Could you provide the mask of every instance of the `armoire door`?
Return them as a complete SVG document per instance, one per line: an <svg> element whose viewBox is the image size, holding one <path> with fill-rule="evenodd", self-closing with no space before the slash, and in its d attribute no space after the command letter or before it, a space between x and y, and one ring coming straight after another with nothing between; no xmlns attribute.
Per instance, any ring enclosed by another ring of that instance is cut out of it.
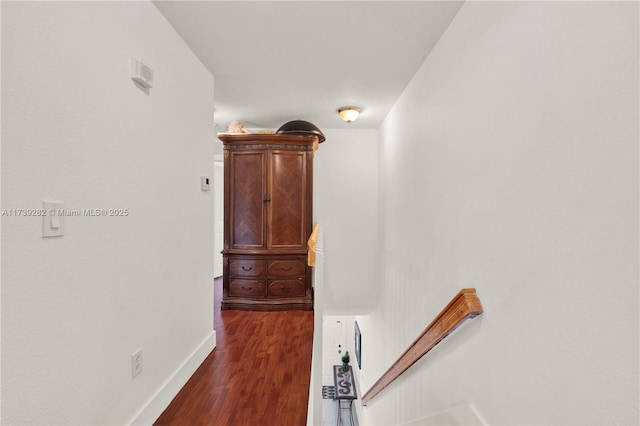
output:
<svg viewBox="0 0 640 426"><path fill-rule="evenodd" d="M267 191L266 185L267 169L267 152L263 150L254 150L252 151L236 151L230 153L230 166L229 217L231 232L230 248L248 250L266 248L266 206L268 201L266 197Z"/></svg>
<svg viewBox="0 0 640 426"><path fill-rule="evenodd" d="M307 232L307 206L309 194L307 192L307 170L306 151L297 151L274 150L269 152L269 179L268 190L270 202L268 203L267 248L272 250L283 249L299 249L304 250L306 246Z"/></svg>

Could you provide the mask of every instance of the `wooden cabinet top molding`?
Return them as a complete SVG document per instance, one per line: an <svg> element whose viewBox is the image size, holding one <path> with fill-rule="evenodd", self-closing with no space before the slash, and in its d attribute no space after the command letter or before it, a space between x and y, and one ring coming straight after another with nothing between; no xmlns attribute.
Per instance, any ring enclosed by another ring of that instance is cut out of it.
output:
<svg viewBox="0 0 640 426"><path fill-rule="evenodd" d="M291 145L306 145L313 147L314 143L319 142L319 136L312 134L267 134L249 133L245 134L237 133L220 133L216 136L226 145L230 145L237 144L241 145L252 144L268 144Z"/></svg>

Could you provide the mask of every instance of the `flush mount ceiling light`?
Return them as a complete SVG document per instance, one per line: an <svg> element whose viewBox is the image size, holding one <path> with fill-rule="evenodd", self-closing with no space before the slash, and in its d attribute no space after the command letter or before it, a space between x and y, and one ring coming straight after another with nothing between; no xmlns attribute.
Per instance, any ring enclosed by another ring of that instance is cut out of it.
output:
<svg viewBox="0 0 640 426"><path fill-rule="evenodd" d="M351 107L343 107L339 109L338 108L338 113L343 120L348 123L353 121L357 119L361 111L361 109L357 107L349 106Z"/></svg>

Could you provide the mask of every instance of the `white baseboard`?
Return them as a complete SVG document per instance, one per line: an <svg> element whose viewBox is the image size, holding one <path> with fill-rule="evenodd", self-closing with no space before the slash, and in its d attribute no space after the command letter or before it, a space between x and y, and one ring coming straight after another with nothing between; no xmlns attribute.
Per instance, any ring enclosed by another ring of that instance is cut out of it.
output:
<svg viewBox="0 0 640 426"><path fill-rule="evenodd" d="M216 333L214 329L180 366L176 370L171 376L142 407L127 424L132 425L149 425L153 424L166 408L184 385L216 346Z"/></svg>

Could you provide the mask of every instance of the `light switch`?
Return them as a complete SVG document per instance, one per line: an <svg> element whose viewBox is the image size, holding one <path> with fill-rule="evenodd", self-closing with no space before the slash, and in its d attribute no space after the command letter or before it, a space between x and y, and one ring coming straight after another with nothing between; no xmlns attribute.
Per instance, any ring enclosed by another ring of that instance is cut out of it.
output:
<svg viewBox="0 0 640 426"><path fill-rule="evenodd" d="M60 227L60 220L58 216L57 215L53 215L49 217L51 218L50 225L51 229L56 230L58 230Z"/></svg>
<svg viewBox="0 0 640 426"><path fill-rule="evenodd" d="M64 203L62 202L43 201L43 208L47 214L43 216L43 237L60 237L64 235Z"/></svg>
<svg viewBox="0 0 640 426"><path fill-rule="evenodd" d="M201 179L201 187L202 191L209 191L210 189L210 181L209 177L205 176L202 176Z"/></svg>

